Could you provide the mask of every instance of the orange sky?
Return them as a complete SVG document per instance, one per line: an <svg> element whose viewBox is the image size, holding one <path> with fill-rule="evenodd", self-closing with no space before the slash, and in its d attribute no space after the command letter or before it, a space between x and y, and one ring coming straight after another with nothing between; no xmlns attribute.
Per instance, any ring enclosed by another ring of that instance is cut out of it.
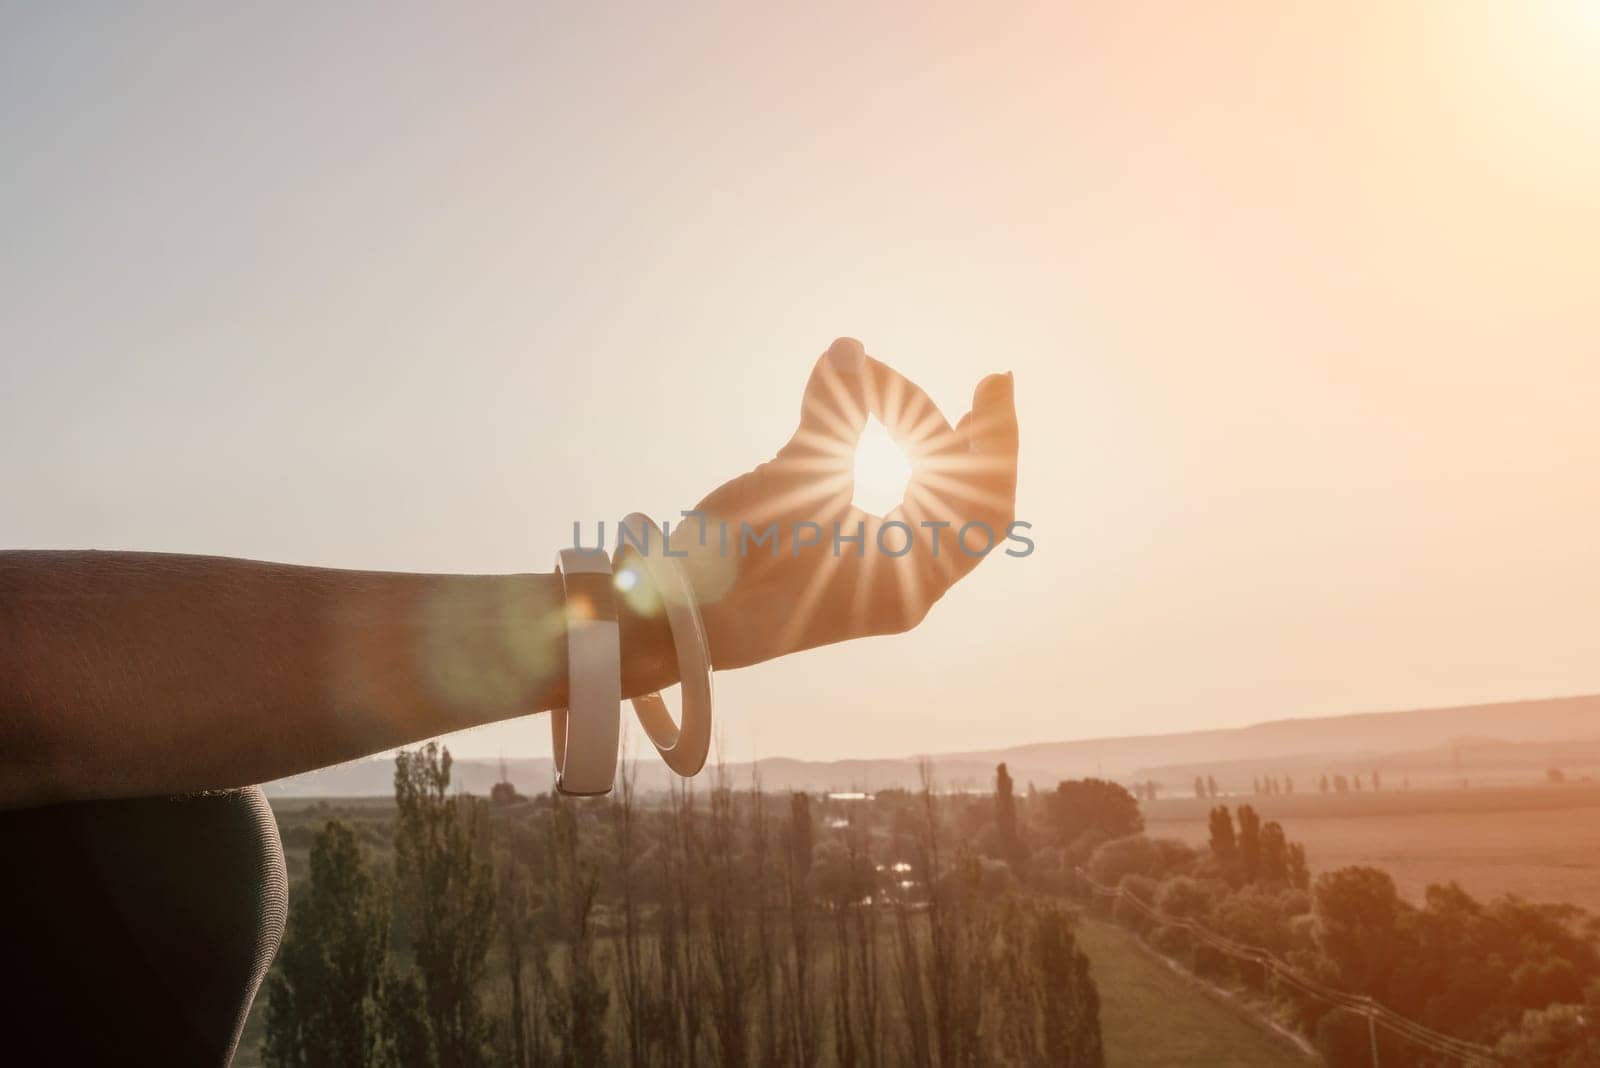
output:
<svg viewBox="0 0 1600 1068"><path fill-rule="evenodd" d="M718 679L728 755L868 756L1231 724L1273 717L1600 690L1600 321L1593 296L1600 269L1600 3L1049 5L1000 13L967 5L771 10L768 5L673 5L630 19L569 5L511 19L389 6L349 12L0 15L0 493L0 546L134 548L238 555L334 566L463 571L543 570L575 520L674 511L785 440L810 363L834 335L851 334L925 386L953 418L985 371L1015 370L1023 438L1019 515L1035 524L1036 554L988 562L913 634L820 651ZM540 720L486 729L452 744L470 756L548 752Z"/></svg>

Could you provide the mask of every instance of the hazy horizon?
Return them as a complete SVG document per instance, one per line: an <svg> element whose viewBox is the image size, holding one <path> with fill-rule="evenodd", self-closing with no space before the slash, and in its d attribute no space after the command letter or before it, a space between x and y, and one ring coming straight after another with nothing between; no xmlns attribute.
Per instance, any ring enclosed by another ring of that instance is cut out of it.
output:
<svg viewBox="0 0 1600 1068"><path fill-rule="evenodd" d="M1600 693L1599 321L1592 309L1600 236L1600 6L1383 3L1321 8L1108 4L1001 14L965 8L764 10L696 4L615 16L574 5L507 14L393 5L380 9L9 11L0 15L0 234L0 548L142 548L367 569L474 572L544 571L573 526L644 510L665 518L776 449L790 433L810 363L835 335L855 335L959 416L983 373L1014 370L1022 438L1018 516L1034 524L1035 554L989 561L910 634L837 646L717 677L727 756L875 757L1231 726L1275 719ZM550 737L542 716L450 738L460 756L547 755Z"/></svg>
<svg viewBox="0 0 1600 1068"><path fill-rule="evenodd" d="M1384 720L1391 729L1360 736L1370 756L1412 756L1443 744L1484 742L1497 746L1585 743L1600 744L1600 694L1574 694L1455 706L1374 710L1338 714L1267 719L1238 725L1184 727L1171 731L1015 740L977 748L945 750L919 749L866 756L851 754L807 758L786 753L734 754L714 745L712 763L722 761L731 767L760 762L841 763L917 762L923 759L945 760L1024 759L1023 751L1104 745L1153 743L1192 734L1249 733L1276 728L1280 739L1284 730L1315 724L1339 731L1348 720ZM1295 742L1286 747L1271 743L1250 754L1173 752L1163 764L1238 762L1274 758L1311 758L1328 755ZM1514 714L1519 730L1492 728L1490 733L1480 734L1481 721L1437 733L1419 719L1445 713L1452 720L1468 721L1487 713L1492 720ZM463 760L483 762L549 760L549 752L457 752L456 743L470 731L442 739ZM635 739L626 753L627 759L656 771L646 740ZM363 759L387 766L393 761L393 753L379 753ZM1553 713L1546 722L1537 721L1539 711ZM1559 765L1559 752L1551 752L1551 758ZM1579 762L1587 766L1587 748ZM315 777L316 772L290 778Z"/></svg>

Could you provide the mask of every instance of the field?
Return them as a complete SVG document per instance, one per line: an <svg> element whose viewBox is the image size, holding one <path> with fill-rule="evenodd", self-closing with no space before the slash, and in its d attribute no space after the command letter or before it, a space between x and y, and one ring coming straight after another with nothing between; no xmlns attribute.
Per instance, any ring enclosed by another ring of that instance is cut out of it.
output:
<svg viewBox="0 0 1600 1068"><path fill-rule="evenodd" d="M1534 901L1572 902L1600 914L1600 785L1576 784L1566 786L1369 792L1338 795L1301 794L1227 798L1210 801L1188 798L1147 802L1142 806L1150 835L1174 837L1199 846L1207 841L1206 814L1213 804L1251 804L1267 819L1279 819L1290 839L1304 842L1313 874L1346 865L1367 864L1389 871L1405 896L1418 901L1429 883L1455 881L1479 898L1512 892Z"/></svg>
<svg viewBox="0 0 1600 1068"><path fill-rule="evenodd" d="M1198 982L1170 968L1122 928L1087 919L1078 926L1078 941L1090 958L1101 999L1101 1018L1108 1068L1162 1068L1185 1065L1205 1065L1220 1068L1247 1068L1317 1063L1315 1058L1299 1053L1296 1048L1201 987Z"/></svg>

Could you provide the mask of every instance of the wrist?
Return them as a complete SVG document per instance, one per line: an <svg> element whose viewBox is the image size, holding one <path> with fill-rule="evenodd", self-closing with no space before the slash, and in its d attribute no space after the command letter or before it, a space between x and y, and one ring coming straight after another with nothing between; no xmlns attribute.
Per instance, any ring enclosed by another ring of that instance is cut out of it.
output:
<svg viewBox="0 0 1600 1068"><path fill-rule="evenodd" d="M622 696L629 698L665 689L678 682L678 670L673 640L665 612L659 609L659 599L652 588L625 592L619 589L617 600L619 634L622 662ZM641 568L630 572L641 585L650 581Z"/></svg>

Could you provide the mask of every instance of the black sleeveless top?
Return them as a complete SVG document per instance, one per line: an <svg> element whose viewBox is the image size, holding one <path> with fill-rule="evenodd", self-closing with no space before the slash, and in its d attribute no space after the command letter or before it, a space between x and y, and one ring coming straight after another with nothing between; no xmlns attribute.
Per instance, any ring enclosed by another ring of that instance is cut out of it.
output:
<svg viewBox="0 0 1600 1068"><path fill-rule="evenodd" d="M4 932L0 955L9 990L0 997L0 1039L12 1064L100 1064L225 1065L233 1054L255 994L272 960L286 919L287 891L283 858L274 819L259 788L180 798L91 802L0 813L0 919Z"/></svg>

